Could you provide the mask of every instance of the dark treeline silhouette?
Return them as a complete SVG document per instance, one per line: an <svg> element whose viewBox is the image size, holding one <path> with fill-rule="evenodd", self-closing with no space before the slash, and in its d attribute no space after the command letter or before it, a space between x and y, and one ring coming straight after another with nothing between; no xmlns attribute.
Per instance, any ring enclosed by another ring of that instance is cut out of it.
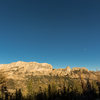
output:
<svg viewBox="0 0 100 100"><path fill-rule="evenodd" d="M9 93L7 88L6 86L2 86L1 89L1 96L0 100L95 100L100 99L100 82L96 82L96 83L98 87L98 92L89 80L88 79L85 85L84 84L82 80L81 81L82 93L79 93L77 89L73 88L73 86L69 84L66 88L65 84L63 84L62 88L57 89L53 87L49 84L47 89L46 90L42 90L42 87L39 87L39 91L38 93L30 94L28 94L25 98L22 94L21 89L17 90L16 91L16 92L12 94L13 93Z"/></svg>

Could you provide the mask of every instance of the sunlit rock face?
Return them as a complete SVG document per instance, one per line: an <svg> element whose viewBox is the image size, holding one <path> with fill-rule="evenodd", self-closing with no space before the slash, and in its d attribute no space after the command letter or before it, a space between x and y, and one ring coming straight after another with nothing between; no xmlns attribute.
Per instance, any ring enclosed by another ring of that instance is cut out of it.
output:
<svg viewBox="0 0 100 100"><path fill-rule="evenodd" d="M71 69L68 65L65 69L63 68L55 69L52 71L52 75L56 76L56 75L60 76L64 76L69 74L71 71Z"/></svg>
<svg viewBox="0 0 100 100"><path fill-rule="evenodd" d="M88 69L84 67L75 67L71 69L73 70L71 71L87 71L88 73Z"/></svg>
<svg viewBox="0 0 100 100"><path fill-rule="evenodd" d="M15 62L8 64L0 64L0 71L1 71L6 74L7 78L17 80L21 80L25 79L26 76L31 76L29 75L37 76L41 75L56 76L67 76L68 74L68 77L75 78L79 78L81 73L83 76L83 78L87 78L87 77L96 79L95 73L94 75L92 72L88 71L89 70L83 67L82 68L78 67L75 67L71 69L68 65L66 68L53 69L52 65L51 65L47 63L43 63L31 62L27 62L17 61L19 62Z"/></svg>
<svg viewBox="0 0 100 100"><path fill-rule="evenodd" d="M12 70L23 69L23 72L30 71L28 72L37 71L43 71L45 68L45 71L49 71L52 70L52 66L50 64L44 63L28 62L23 62L19 61L14 63L8 64L2 64L0 65L0 69L7 70Z"/></svg>
<svg viewBox="0 0 100 100"><path fill-rule="evenodd" d="M16 77L20 75L21 76L20 79L23 75L23 77L26 75L32 75L30 74L37 75L50 75L48 74L52 72L52 66L50 64L44 63L30 62L25 62L20 61L16 62L8 64L1 64L0 66L0 70L4 72L8 75L8 78L18 78L20 77Z"/></svg>
<svg viewBox="0 0 100 100"><path fill-rule="evenodd" d="M71 72L71 70L70 66L67 66L65 69L66 72L69 73Z"/></svg>

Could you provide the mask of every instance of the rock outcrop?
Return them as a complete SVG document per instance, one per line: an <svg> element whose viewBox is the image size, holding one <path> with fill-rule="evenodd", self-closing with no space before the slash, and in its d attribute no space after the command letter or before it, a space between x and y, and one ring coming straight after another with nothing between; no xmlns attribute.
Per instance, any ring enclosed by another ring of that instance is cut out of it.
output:
<svg viewBox="0 0 100 100"><path fill-rule="evenodd" d="M87 69L84 67L79 68L81 67L75 67L71 69L73 70L71 71L87 71L88 73L88 69Z"/></svg>
<svg viewBox="0 0 100 100"><path fill-rule="evenodd" d="M1 71L7 74L8 76L8 78L18 79L17 78L19 79L18 75L19 76L20 74L21 77L19 78L23 78L24 76L33 74L34 75L50 75L48 74L52 72L52 66L50 64L44 63L30 62L25 62L20 61L16 62L8 64L1 64L0 67L0 71Z"/></svg>
<svg viewBox="0 0 100 100"><path fill-rule="evenodd" d="M73 69L71 69L68 65L66 68L54 69L53 69L52 65L45 63L30 62L26 62L18 61L19 62L15 62L8 64L1 64L0 67L0 71L1 71L6 74L6 75L8 79L21 80L25 79L25 77L30 75L35 76L43 75L52 76L65 76L69 75L67 76L73 78L77 78L81 77L78 75L83 74L84 79L85 78L89 78L88 77L92 78L92 77L96 79L96 75L87 70L85 67L80 68L80 67L71 68Z"/></svg>
<svg viewBox="0 0 100 100"><path fill-rule="evenodd" d="M70 66L67 66L65 69L66 72L69 73L71 72L71 70Z"/></svg>

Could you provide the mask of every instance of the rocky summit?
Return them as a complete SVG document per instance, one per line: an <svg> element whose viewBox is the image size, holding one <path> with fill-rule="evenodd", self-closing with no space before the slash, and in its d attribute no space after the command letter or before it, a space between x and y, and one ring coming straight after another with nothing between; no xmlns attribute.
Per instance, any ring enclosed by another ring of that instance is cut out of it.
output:
<svg viewBox="0 0 100 100"><path fill-rule="evenodd" d="M19 62L15 62L8 64L1 64L0 67L0 71L4 72L5 74L6 72L7 78L11 78L15 79L18 78L18 80L20 75L20 78L24 77L26 75L32 75L30 74L35 75L47 75L52 72L52 68L53 69L51 65L46 63L42 63L32 62L27 62L17 61Z"/></svg>
<svg viewBox="0 0 100 100"><path fill-rule="evenodd" d="M81 67L75 67L71 69L68 65L66 68L53 69L52 65L51 65L47 63L43 63L31 62L27 62L17 61L19 62L15 62L8 64L1 64L0 67L0 72L1 72L5 73L7 78L9 79L13 79L16 80L16 79L20 80L26 77L27 76L31 75L34 76L39 76L44 75L51 76L49 75L56 76L65 76L69 75L71 77L77 78L79 77L78 72L82 72L84 75L83 74L84 79L86 77L90 77L92 75L92 77L95 77L96 75L91 73L91 75L90 73L89 75L90 71L84 67L80 68Z"/></svg>

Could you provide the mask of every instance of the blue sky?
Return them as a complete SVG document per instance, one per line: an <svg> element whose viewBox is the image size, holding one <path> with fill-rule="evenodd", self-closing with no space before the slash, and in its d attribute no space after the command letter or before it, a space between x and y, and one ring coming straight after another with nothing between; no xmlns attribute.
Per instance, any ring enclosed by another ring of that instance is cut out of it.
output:
<svg viewBox="0 0 100 100"><path fill-rule="evenodd" d="M32 61L41 62L39 63L45 62L53 65L54 68L58 68L60 67L64 68L68 65L72 67L86 67L91 70L98 69L100 69L100 0L0 0L0 63L2 64L14 62L19 61L28 61L26 62Z"/></svg>

